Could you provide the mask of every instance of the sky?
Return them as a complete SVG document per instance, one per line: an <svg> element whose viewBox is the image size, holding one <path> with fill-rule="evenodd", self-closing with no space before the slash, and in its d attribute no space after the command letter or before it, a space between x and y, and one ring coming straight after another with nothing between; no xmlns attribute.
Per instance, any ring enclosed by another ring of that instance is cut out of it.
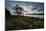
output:
<svg viewBox="0 0 46 31"><path fill-rule="evenodd" d="M5 8L7 8L10 12L13 16L14 15L16 11L17 10L11 9L14 8L16 5L17 4L21 7L22 7L24 11L20 11L23 13L25 14L23 15L30 14L36 14L45 13L43 12L44 10L43 11L44 7L44 4L41 2L31 2L21 1L9 0L11 1L6 0L5 4ZM42 10L40 10L41 8ZM37 9L34 9L35 8ZM25 11L26 11L26 12L25 13Z"/></svg>
<svg viewBox="0 0 46 31"><path fill-rule="evenodd" d="M43 2L45 0L8 0L11 1L24 1L35 2Z"/></svg>

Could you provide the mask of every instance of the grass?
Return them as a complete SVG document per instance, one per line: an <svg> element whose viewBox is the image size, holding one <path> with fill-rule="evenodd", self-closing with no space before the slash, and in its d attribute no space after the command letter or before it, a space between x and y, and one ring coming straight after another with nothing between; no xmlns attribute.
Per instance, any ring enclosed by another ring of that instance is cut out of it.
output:
<svg viewBox="0 0 46 31"><path fill-rule="evenodd" d="M30 17L20 16L16 16L8 15L10 16L6 16L6 28L9 30L16 30L20 29L18 30L23 29L33 29L44 28L44 19L36 18Z"/></svg>

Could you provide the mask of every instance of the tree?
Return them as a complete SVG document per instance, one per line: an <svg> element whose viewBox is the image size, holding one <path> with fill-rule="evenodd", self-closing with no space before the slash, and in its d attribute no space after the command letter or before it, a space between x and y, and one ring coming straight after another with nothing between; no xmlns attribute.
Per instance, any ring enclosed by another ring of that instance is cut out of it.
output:
<svg viewBox="0 0 46 31"><path fill-rule="evenodd" d="M18 6L20 5L16 5L13 9L17 11L16 12L18 15L21 14L21 10L24 10L20 7Z"/></svg>

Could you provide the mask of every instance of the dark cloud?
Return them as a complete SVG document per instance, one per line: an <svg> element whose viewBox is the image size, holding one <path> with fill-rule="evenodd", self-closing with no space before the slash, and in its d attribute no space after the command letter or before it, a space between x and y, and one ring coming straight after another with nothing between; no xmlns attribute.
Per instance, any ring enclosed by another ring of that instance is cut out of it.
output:
<svg viewBox="0 0 46 31"><path fill-rule="evenodd" d="M39 8L33 8L30 10L35 10Z"/></svg>
<svg viewBox="0 0 46 31"><path fill-rule="evenodd" d="M40 9L37 11L44 11L44 9Z"/></svg>

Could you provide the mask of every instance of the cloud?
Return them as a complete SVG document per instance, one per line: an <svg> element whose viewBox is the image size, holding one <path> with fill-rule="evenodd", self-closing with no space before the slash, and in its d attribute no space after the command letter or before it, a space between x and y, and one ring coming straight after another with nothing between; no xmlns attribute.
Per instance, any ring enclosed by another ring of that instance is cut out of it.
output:
<svg viewBox="0 0 46 31"><path fill-rule="evenodd" d="M39 3L27 2L20 2L17 1L13 2L7 2L6 7L7 8L8 8L11 13L11 14L15 14L15 10L13 9L12 8L16 6L17 3L20 7L22 7L24 11L24 14L29 14L40 13L44 13L40 11L42 11L41 7L42 8L43 8L43 4ZM40 9L39 10L39 8L40 8Z"/></svg>

